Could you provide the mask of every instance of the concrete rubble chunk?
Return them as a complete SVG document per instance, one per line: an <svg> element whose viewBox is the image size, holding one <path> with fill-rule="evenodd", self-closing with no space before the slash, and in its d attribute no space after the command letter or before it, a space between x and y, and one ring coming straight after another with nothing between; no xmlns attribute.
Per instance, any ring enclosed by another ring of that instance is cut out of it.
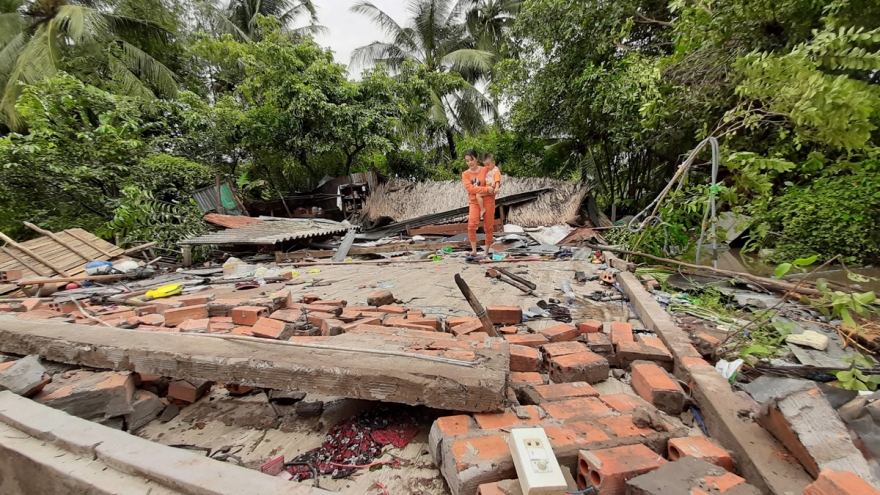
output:
<svg viewBox="0 0 880 495"><path fill-rule="evenodd" d="M34 355L30 355L14 362L0 372L0 391L4 390L8 390L19 395L28 396L35 394L44 384L44 377L46 370L41 364L39 356Z"/></svg>
<svg viewBox="0 0 880 495"><path fill-rule="evenodd" d="M814 478L819 476L822 470L836 470L849 471L854 473L876 488L880 488L880 484L864 457L854 445L846 426L818 388L804 388L770 400L763 405L756 421L776 437L801 463Z"/></svg>
<svg viewBox="0 0 880 495"><path fill-rule="evenodd" d="M133 413L132 398L135 388L133 375L129 373L103 372L97 373L81 370L72 373L67 377L56 375L55 379L33 398L37 402L66 412L84 419L95 420L127 415Z"/></svg>
<svg viewBox="0 0 880 495"><path fill-rule="evenodd" d="M693 457L686 457L667 463L652 471L630 479L626 483L629 488L627 494L632 495L687 495L702 494L713 495L717 494L730 495L761 495L760 491L740 477L728 472L724 469L699 458Z"/></svg>
<svg viewBox="0 0 880 495"><path fill-rule="evenodd" d="M165 408L164 404L159 397L149 391L139 390L134 394L132 405L134 412L125 416L125 421L128 431L133 432L144 426L158 417Z"/></svg>

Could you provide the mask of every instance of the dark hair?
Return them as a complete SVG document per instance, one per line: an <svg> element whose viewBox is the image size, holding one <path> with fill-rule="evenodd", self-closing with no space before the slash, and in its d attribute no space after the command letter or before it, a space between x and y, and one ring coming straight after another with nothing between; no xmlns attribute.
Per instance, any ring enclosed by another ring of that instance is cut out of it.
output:
<svg viewBox="0 0 880 495"><path fill-rule="evenodd" d="M477 151L473 149L469 149L465 151L464 156L471 156L476 159L479 160L479 156Z"/></svg>
<svg viewBox="0 0 880 495"><path fill-rule="evenodd" d="M495 158L494 154L490 153L485 153L483 157L484 162L486 160L492 159L490 160L495 160Z"/></svg>

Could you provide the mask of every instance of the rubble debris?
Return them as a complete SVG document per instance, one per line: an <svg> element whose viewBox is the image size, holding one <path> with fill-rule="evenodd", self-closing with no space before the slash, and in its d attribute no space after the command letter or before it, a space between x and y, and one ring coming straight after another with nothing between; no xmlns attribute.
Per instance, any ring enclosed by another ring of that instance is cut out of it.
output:
<svg viewBox="0 0 880 495"><path fill-rule="evenodd" d="M164 410L165 406L158 396L148 391L143 390L135 391L132 401L132 406L133 412L125 416L125 422L128 431L133 432L157 418Z"/></svg>
<svg viewBox="0 0 880 495"><path fill-rule="evenodd" d="M174 380L170 382L167 393L168 397L191 404L195 402L211 387L212 382L206 381L182 380Z"/></svg>
<svg viewBox="0 0 880 495"><path fill-rule="evenodd" d="M803 495L880 495L880 490L873 486L853 472L841 470L823 470L815 481L804 489Z"/></svg>
<svg viewBox="0 0 880 495"><path fill-rule="evenodd" d="M676 415L681 413L685 404L685 395L677 381L670 377L665 370L652 362L637 361L632 364L632 386L638 395L666 413Z"/></svg>
<svg viewBox="0 0 880 495"><path fill-rule="evenodd" d="M734 472L734 464L731 455L725 450L706 437L702 436L690 436L688 437L671 439L668 448L668 458L672 461L682 458L689 457L694 457L698 458L725 469L730 472Z"/></svg>
<svg viewBox="0 0 880 495"><path fill-rule="evenodd" d="M800 334L788 334L785 339L786 343L800 345L810 347L817 350L824 350L828 347L829 339L828 337L812 330L807 330Z"/></svg>
<svg viewBox="0 0 880 495"><path fill-rule="evenodd" d="M46 370L41 364L39 356L34 355L30 355L20 359L0 364L0 391L4 390L8 390L16 394L28 397L32 396L42 390L48 382Z"/></svg>
<svg viewBox="0 0 880 495"><path fill-rule="evenodd" d="M846 426L835 411L817 388L806 385L803 389L790 391L785 395L768 400L762 407L756 421L783 443L813 477L818 477L822 470L846 470L854 473L876 488L880 486L865 458L853 444Z"/></svg>
<svg viewBox="0 0 880 495"><path fill-rule="evenodd" d="M132 406L132 398L135 389L134 378L130 373L102 372L94 372L78 370L61 376L56 375L50 383L34 397L35 401L84 419L95 420L124 416L135 412Z"/></svg>
<svg viewBox="0 0 880 495"><path fill-rule="evenodd" d="M717 494L732 495L760 495L761 491L749 484L742 478L702 459L695 457L685 457L665 464L645 474L626 480L630 495L687 495L702 494L713 495Z"/></svg>
<svg viewBox="0 0 880 495"><path fill-rule="evenodd" d="M610 493L626 493L626 482L630 479L658 468L667 463L665 459L642 444L631 445L599 450L582 450L579 454L579 460L577 476L578 488L584 489L592 485L599 494Z"/></svg>

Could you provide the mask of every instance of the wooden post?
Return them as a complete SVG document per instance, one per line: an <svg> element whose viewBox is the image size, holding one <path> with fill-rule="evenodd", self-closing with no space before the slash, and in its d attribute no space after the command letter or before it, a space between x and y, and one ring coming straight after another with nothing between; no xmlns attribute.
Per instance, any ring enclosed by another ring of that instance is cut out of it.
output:
<svg viewBox="0 0 880 495"><path fill-rule="evenodd" d="M35 225L28 222L22 222L25 226L43 235L48 237L60 245L87 261L92 261L91 257L86 255L72 246L68 243L62 240L56 235L53 233L40 228Z"/></svg>
<svg viewBox="0 0 880 495"><path fill-rule="evenodd" d="M455 274L454 280L467 301L483 324L484 329L487 334L493 337L498 337L493 325L487 314L487 312L482 306L479 301L468 286L465 281L461 278L460 274Z"/></svg>
<svg viewBox="0 0 880 495"><path fill-rule="evenodd" d="M35 260L53 270L57 273L64 276L70 276L70 274L29 249L21 245L1 232L0 233L0 239L1 239L11 246L26 254Z"/></svg>
<svg viewBox="0 0 880 495"><path fill-rule="evenodd" d="M183 260L183 267L187 267L191 266L192 262L192 247L193 246L189 245L182 246Z"/></svg>

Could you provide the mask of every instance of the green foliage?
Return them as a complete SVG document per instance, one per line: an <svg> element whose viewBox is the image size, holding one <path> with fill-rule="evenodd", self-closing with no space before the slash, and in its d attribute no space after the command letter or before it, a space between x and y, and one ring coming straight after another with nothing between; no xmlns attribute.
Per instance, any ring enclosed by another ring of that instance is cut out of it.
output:
<svg viewBox="0 0 880 495"><path fill-rule="evenodd" d="M566 174L564 163L557 155L547 152L548 144L542 139L528 137L501 129L489 128L485 132L463 138L457 144L458 154L462 155L466 149L476 149L481 155L487 152L493 153L499 166L504 174L516 177L549 176L567 179L571 178L560 174Z"/></svg>
<svg viewBox="0 0 880 495"><path fill-rule="evenodd" d="M880 375L866 375L860 370L873 368L876 364L875 360L869 356L857 353L852 357L847 357L843 359L853 365L847 370L832 372L837 378L837 388L846 390L873 391L877 389L880 384Z"/></svg>
<svg viewBox="0 0 880 495"><path fill-rule="evenodd" d="M738 346L739 350L738 353L740 357L744 359L751 358L766 359L775 355L785 347L785 339L791 332L793 324L784 324L780 322L774 322L767 325L761 325L756 329L746 332L740 341Z"/></svg>
<svg viewBox="0 0 880 495"><path fill-rule="evenodd" d="M764 211L760 213L760 221L767 226L762 231L775 240L774 260L783 261L818 253L820 257L830 258L838 254L858 260L870 260L880 258L880 175L876 172L862 171L857 173L818 178L809 185L787 187L782 195L769 200Z"/></svg>

